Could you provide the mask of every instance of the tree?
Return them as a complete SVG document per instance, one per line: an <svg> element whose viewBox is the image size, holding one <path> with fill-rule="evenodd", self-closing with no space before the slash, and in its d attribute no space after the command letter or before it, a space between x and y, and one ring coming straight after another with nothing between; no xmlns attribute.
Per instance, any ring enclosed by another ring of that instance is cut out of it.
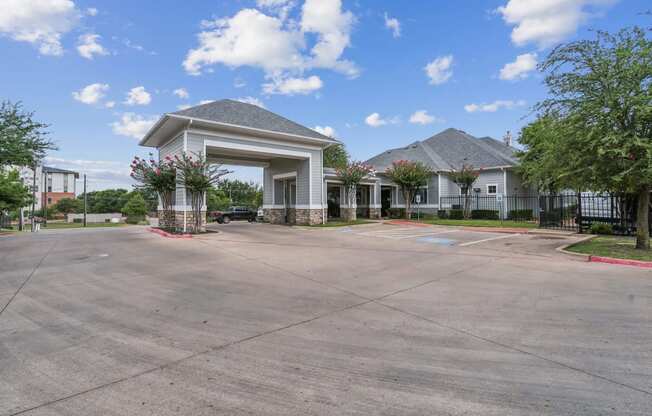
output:
<svg viewBox="0 0 652 416"><path fill-rule="evenodd" d="M176 189L177 178L175 161L168 156L162 161L155 161L151 153L149 161L140 158L136 156L132 162L131 167L131 177L141 183L140 187L150 191L156 192L161 202L163 210L162 214L159 219L160 225L166 228L174 228L176 221L172 205Z"/></svg>
<svg viewBox="0 0 652 416"><path fill-rule="evenodd" d="M236 180L224 179L217 184L217 189L223 192L225 196L231 200L231 205L239 205L253 207L259 207L262 203L262 187L254 182L247 182L235 179Z"/></svg>
<svg viewBox="0 0 652 416"><path fill-rule="evenodd" d="M133 192L127 202L122 209L122 213L127 216L127 222L130 223L136 224L144 219L148 211L148 208L145 200L141 193Z"/></svg>
<svg viewBox="0 0 652 416"><path fill-rule="evenodd" d="M641 28L630 28L614 34L599 31L595 39L572 42L555 48L540 66L541 70L547 72L545 82L549 90L549 98L538 104L539 122L521 134L529 144L521 159L527 161L530 180L540 178L547 173L551 175L555 188L588 189L594 191L624 192L638 195L636 248L645 249L650 248L648 209L652 184L652 42ZM546 123L556 131L551 132L546 129ZM554 144L543 144L552 137Z"/></svg>
<svg viewBox="0 0 652 416"><path fill-rule="evenodd" d="M323 152L323 163L324 167L335 168L345 168L348 162L349 156L343 144L333 144L326 148Z"/></svg>
<svg viewBox="0 0 652 416"><path fill-rule="evenodd" d="M0 168L0 211L6 211L15 210L28 205L32 200L31 194L26 186L22 182L19 174L17 170L11 170L5 171Z"/></svg>
<svg viewBox="0 0 652 416"><path fill-rule="evenodd" d="M107 189L107 190L87 192L87 212L94 213L114 213L121 212L123 206L125 205L129 198L129 192L125 189ZM84 194L78 195L78 199L83 205Z"/></svg>
<svg viewBox="0 0 652 416"><path fill-rule="evenodd" d="M215 187L211 187L207 192L206 196L207 202L207 211L219 211L228 209L233 203L226 193L222 189Z"/></svg>
<svg viewBox="0 0 652 416"><path fill-rule="evenodd" d="M470 200L470 193L473 187L473 185L479 176L479 172L474 169L471 165L463 164L459 170L452 171L449 175L452 181L457 184L461 191L461 193L464 197L464 218L468 220L471 216L470 209L471 198Z"/></svg>
<svg viewBox="0 0 652 416"><path fill-rule="evenodd" d="M83 211L83 201L79 199L67 198L63 198L58 201L54 206L54 210L61 213L66 215L72 213L78 213Z"/></svg>
<svg viewBox="0 0 652 416"><path fill-rule="evenodd" d="M49 126L33 120L33 113L23 111L21 103L13 103L5 101L0 104L0 167L9 165L18 166L26 166L33 167L43 158L48 150L55 150L56 146L47 138L48 134L45 130Z"/></svg>
<svg viewBox="0 0 652 416"><path fill-rule="evenodd" d="M430 168L420 162L415 162L406 160L394 161L392 166L385 171L386 176L400 188L406 205L405 218L410 220L411 216L411 208L412 200L415 194L420 187L426 185L428 180L432 174Z"/></svg>
<svg viewBox="0 0 652 416"><path fill-rule="evenodd" d="M129 193L129 200L133 194L136 193L140 194L142 196L146 203L147 208L147 212L156 212L158 208L158 197L157 193L153 190L149 188L141 187L137 187L133 191Z"/></svg>
<svg viewBox="0 0 652 416"><path fill-rule="evenodd" d="M193 214L193 232L199 232L202 227L202 214L201 210L204 203L206 192L212 187L219 182L220 178L231 172L218 165L211 165L203 155L202 153L195 154L194 158L190 155L183 153L181 157L176 156L174 164L177 174L177 182L185 188L190 197Z"/></svg>
<svg viewBox="0 0 652 416"><path fill-rule="evenodd" d="M342 183L345 191L345 198L348 208L345 212L345 219L348 221L355 221L357 218L356 210L354 208L354 204L357 192L357 187L362 180L373 171L372 167L361 162L353 161L343 167L337 168L337 176Z"/></svg>

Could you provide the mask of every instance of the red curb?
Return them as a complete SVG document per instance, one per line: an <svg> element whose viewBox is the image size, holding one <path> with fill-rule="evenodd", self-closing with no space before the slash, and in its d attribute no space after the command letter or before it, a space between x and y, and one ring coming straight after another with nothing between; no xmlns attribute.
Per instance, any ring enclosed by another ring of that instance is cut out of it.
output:
<svg viewBox="0 0 652 416"><path fill-rule="evenodd" d="M420 227L428 227L431 225L429 224L425 224L407 220L391 220L389 221L385 221L386 224L393 225L402 225Z"/></svg>
<svg viewBox="0 0 652 416"><path fill-rule="evenodd" d="M598 256L589 256L588 262L606 263L607 264L622 265L638 267L647 268L652 268L652 262L648 261L643 261L627 259L622 259L606 257Z"/></svg>
<svg viewBox="0 0 652 416"><path fill-rule="evenodd" d="M163 237L169 238L182 239L187 239L192 238L192 234L175 234L169 233L161 229L151 227L147 230L153 233L157 234Z"/></svg>

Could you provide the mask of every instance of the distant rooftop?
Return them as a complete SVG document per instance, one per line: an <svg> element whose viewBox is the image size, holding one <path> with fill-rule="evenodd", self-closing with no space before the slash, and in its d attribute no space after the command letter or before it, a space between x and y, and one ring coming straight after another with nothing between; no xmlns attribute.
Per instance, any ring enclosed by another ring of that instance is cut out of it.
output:
<svg viewBox="0 0 652 416"><path fill-rule="evenodd" d="M42 172L53 173L57 173L74 174L77 178L79 175L79 173L74 171L57 168L55 167L43 166L42 170L44 171Z"/></svg>

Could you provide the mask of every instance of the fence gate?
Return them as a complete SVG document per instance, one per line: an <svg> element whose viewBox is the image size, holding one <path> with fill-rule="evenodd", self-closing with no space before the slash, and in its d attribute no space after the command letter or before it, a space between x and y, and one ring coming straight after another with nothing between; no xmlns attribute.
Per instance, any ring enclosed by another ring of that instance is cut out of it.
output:
<svg viewBox="0 0 652 416"><path fill-rule="evenodd" d="M539 197L539 228L559 229L563 230L576 231L580 228L577 220L580 213L581 206L578 202L578 196L575 194L561 194L557 195L543 195Z"/></svg>

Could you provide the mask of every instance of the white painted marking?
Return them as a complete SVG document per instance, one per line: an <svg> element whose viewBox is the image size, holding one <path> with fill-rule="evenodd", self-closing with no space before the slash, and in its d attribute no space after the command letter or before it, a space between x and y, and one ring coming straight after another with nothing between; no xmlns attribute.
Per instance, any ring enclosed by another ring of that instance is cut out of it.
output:
<svg viewBox="0 0 652 416"><path fill-rule="evenodd" d="M508 235L503 235L484 239L465 243L458 245L461 247L469 246L486 242L491 241L508 238L515 237L520 235L522 234L506 234Z"/></svg>

